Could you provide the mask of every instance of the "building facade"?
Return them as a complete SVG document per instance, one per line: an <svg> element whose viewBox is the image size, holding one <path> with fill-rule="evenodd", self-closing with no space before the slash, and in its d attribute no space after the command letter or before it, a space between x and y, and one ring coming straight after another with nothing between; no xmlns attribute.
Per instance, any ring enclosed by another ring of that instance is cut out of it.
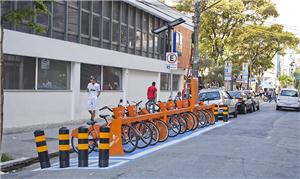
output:
<svg viewBox="0 0 300 179"><path fill-rule="evenodd" d="M99 107L107 105L114 106L118 104L119 99L134 101L142 100L146 102L146 90L152 81L156 81L158 89L158 100L167 100L170 94L170 83L173 83L173 92L183 89L183 77L189 64L191 53L191 38L193 26L191 20L173 9L157 1L53 1L48 4L50 14L37 16L34 20L48 30L44 33L37 32L24 25L29 22L24 20L20 26L13 23L4 23L4 97L4 126L5 130L20 128L28 126L68 122L90 119L87 110L87 95L86 88L90 75L94 75L101 87L101 93L98 102ZM182 36L179 42L180 51L178 70L172 71L174 81L170 82L171 74L165 64L165 56L168 38L166 33L153 34L151 30L163 25L182 16L187 22L173 29ZM12 10L33 7L32 1L6 1L2 3L2 14Z"/></svg>

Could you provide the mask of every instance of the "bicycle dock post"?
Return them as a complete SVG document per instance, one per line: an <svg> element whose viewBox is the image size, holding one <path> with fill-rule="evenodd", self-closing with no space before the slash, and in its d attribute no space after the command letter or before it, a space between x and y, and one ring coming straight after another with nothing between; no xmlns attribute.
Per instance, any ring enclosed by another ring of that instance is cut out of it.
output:
<svg viewBox="0 0 300 179"><path fill-rule="evenodd" d="M109 165L109 136L110 128L106 126L102 126L100 127L99 140L99 147L98 145L99 153L99 161L98 166L102 168L103 167L108 167Z"/></svg>
<svg viewBox="0 0 300 179"><path fill-rule="evenodd" d="M65 128L67 127L63 127L59 129L59 137L58 135L59 141L59 164L60 168L65 168L70 166L70 161L69 152L70 148L69 143L69 129Z"/></svg>
<svg viewBox="0 0 300 179"><path fill-rule="evenodd" d="M79 127L78 130L78 167L88 167L88 129L85 127Z"/></svg>
<svg viewBox="0 0 300 179"><path fill-rule="evenodd" d="M219 115L218 117L219 114L218 111L218 106L216 105L214 105L213 109L215 118L215 122L219 121L218 120Z"/></svg>
<svg viewBox="0 0 300 179"><path fill-rule="evenodd" d="M46 142L45 134L43 130L37 130L35 131L34 132L35 139L36 145L36 149L38 153L39 162L40 162L41 169L45 168L49 168L51 166L48 154L48 150Z"/></svg>

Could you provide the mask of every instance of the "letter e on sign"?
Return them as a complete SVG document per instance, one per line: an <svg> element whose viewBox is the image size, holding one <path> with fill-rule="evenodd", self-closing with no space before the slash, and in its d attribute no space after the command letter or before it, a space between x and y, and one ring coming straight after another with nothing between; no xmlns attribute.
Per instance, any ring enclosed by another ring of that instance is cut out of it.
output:
<svg viewBox="0 0 300 179"><path fill-rule="evenodd" d="M178 54L175 52L167 52L166 55L166 64L168 68L168 69L172 70L176 70L177 69L178 59Z"/></svg>

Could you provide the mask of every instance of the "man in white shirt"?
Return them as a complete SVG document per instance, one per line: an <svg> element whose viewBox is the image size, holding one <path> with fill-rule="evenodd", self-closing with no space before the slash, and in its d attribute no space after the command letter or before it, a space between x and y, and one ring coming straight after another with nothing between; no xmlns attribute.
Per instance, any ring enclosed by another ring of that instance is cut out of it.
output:
<svg viewBox="0 0 300 179"><path fill-rule="evenodd" d="M91 118L92 122L94 120L97 108L97 100L100 94L100 85L96 82L96 78L93 76L90 77L90 82L87 87L87 90L89 94L88 99L88 107L89 113L91 114Z"/></svg>

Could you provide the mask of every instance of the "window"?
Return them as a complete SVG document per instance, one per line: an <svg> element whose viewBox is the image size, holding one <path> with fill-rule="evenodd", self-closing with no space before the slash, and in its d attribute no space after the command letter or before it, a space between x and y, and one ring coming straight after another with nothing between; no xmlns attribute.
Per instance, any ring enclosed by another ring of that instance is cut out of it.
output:
<svg viewBox="0 0 300 179"><path fill-rule="evenodd" d="M109 20L104 18L103 21L103 39L108 40L110 40L110 21Z"/></svg>
<svg viewBox="0 0 300 179"><path fill-rule="evenodd" d="M121 25L121 44L126 45L127 39L127 26L123 25Z"/></svg>
<svg viewBox="0 0 300 179"><path fill-rule="evenodd" d="M113 32L112 37L112 41L114 42L118 42L119 40L119 27L118 23L114 22L113 23L113 30L112 34Z"/></svg>
<svg viewBox="0 0 300 179"><path fill-rule="evenodd" d="M78 26L79 14L78 9L73 8L69 7L68 12L68 30L69 32L73 32L77 34L78 34Z"/></svg>
<svg viewBox="0 0 300 179"><path fill-rule="evenodd" d="M75 7L78 7L78 1L74 0L76 1L68 1L68 4Z"/></svg>
<svg viewBox="0 0 300 179"><path fill-rule="evenodd" d="M160 89L163 90L170 90L170 74L165 73L161 73L160 84Z"/></svg>
<svg viewBox="0 0 300 179"><path fill-rule="evenodd" d="M82 90L86 90L87 86L87 85L89 82L89 80L90 76L94 76L99 84L101 83L101 66L97 65L83 64L81 64L81 68L80 81L80 89Z"/></svg>
<svg viewBox="0 0 300 179"><path fill-rule="evenodd" d="M119 20L120 10L120 3L117 1L113 1L113 19L118 21Z"/></svg>
<svg viewBox="0 0 300 179"><path fill-rule="evenodd" d="M65 90L70 89L70 62L46 59L39 59L38 62L38 89L62 90Z"/></svg>
<svg viewBox="0 0 300 179"><path fill-rule="evenodd" d="M90 10L91 5L91 1L81 1L82 5L82 9L89 10Z"/></svg>
<svg viewBox="0 0 300 179"><path fill-rule="evenodd" d="M147 33L145 32L143 32L142 36L143 34L143 44L142 42L143 48L142 46L143 50L143 51L147 51L147 46L148 42Z"/></svg>
<svg viewBox="0 0 300 179"><path fill-rule="evenodd" d="M141 49L141 31L136 31L136 48L137 50Z"/></svg>
<svg viewBox="0 0 300 179"><path fill-rule="evenodd" d="M131 26L134 26L135 22L135 18L134 9L132 6L129 6L128 11L129 12L128 16L129 20L128 24Z"/></svg>
<svg viewBox="0 0 300 179"><path fill-rule="evenodd" d="M93 12L99 14L101 14L101 1L92 1L93 3Z"/></svg>
<svg viewBox="0 0 300 179"><path fill-rule="evenodd" d="M64 4L59 3L55 2L53 4L53 27L55 28L64 30L65 28L65 8Z"/></svg>
<svg viewBox="0 0 300 179"><path fill-rule="evenodd" d="M4 89L35 89L35 60L37 59L30 57L19 56L9 55L4 55Z"/></svg>
<svg viewBox="0 0 300 179"><path fill-rule="evenodd" d="M178 91L179 89L180 75L173 75L173 79L172 86L173 91Z"/></svg>
<svg viewBox="0 0 300 179"><path fill-rule="evenodd" d="M298 92L294 90L282 90L280 94L280 96L285 96L294 97L298 97Z"/></svg>
<svg viewBox="0 0 300 179"><path fill-rule="evenodd" d="M134 28L129 28L129 41L128 46L131 48L135 47L134 46L134 39L135 33Z"/></svg>
<svg viewBox="0 0 300 179"><path fill-rule="evenodd" d="M103 5L103 15L106 17L110 18L111 16L111 2L109 1L102 1Z"/></svg>
<svg viewBox="0 0 300 179"><path fill-rule="evenodd" d="M121 68L117 68L104 66L103 69L103 90L121 90L122 88L122 70Z"/></svg>
<svg viewBox="0 0 300 179"><path fill-rule="evenodd" d="M127 16L128 18L127 14L128 12L127 7L128 7L126 3L122 3L122 7L121 5L122 11L121 18L121 22L127 24Z"/></svg>
<svg viewBox="0 0 300 179"><path fill-rule="evenodd" d="M100 17L95 15L93 17L93 36L99 38L99 26L100 22L99 24L100 20Z"/></svg>
<svg viewBox="0 0 300 179"><path fill-rule="evenodd" d="M217 100L221 99L220 94L218 91L214 91L210 92L204 92L199 94L199 101L206 101L213 100Z"/></svg>
<svg viewBox="0 0 300 179"><path fill-rule="evenodd" d="M82 11L81 27L81 33L85 35L89 35L90 33L89 34L90 24L89 26L90 17L89 13Z"/></svg>

